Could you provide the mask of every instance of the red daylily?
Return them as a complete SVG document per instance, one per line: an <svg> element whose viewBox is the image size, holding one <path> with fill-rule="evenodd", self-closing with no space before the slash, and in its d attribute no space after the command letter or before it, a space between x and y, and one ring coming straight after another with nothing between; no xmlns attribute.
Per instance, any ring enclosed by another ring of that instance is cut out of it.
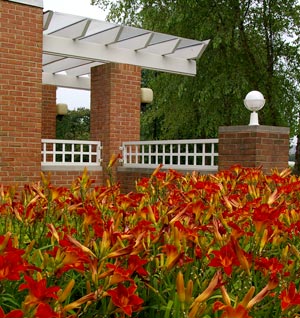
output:
<svg viewBox="0 0 300 318"><path fill-rule="evenodd" d="M61 262L59 266L56 270L57 276L61 276L63 273L73 269L80 272L83 272L85 268L85 264L91 263L91 259L90 259L88 254L79 246L74 246L69 240L63 239L58 242L62 247L55 246L53 250L47 253L56 258L57 257L61 258Z"/></svg>
<svg viewBox="0 0 300 318"><path fill-rule="evenodd" d="M110 279L110 283L111 285L119 283L126 281L132 281L131 277L130 277L132 273L131 271L122 267L112 264L108 263L105 267L109 268L112 273L112 275Z"/></svg>
<svg viewBox="0 0 300 318"><path fill-rule="evenodd" d="M213 257L208 265L209 266L215 267L219 267L223 268L225 273L229 276L231 275L233 266L239 266L240 264L236 255L231 245L232 244L228 244L222 247L221 247L220 251L212 251L213 255L214 253L214 259Z"/></svg>
<svg viewBox="0 0 300 318"><path fill-rule="evenodd" d="M12 241L10 237L10 233L5 234L7 235L0 236L0 280L6 279L11 280L20 280L20 273L34 267L29 265L23 260L22 255L24 255L25 251L21 249L14 248L12 245Z"/></svg>
<svg viewBox="0 0 300 318"><path fill-rule="evenodd" d="M6 279L11 280L15 280L15 281L20 279L20 272L24 272L27 268L26 264L20 256L20 255L12 253L6 253L6 255L4 256L0 256L0 280Z"/></svg>
<svg viewBox="0 0 300 318"><path fill-rule="evenodd" d="M115 288L107 291L107 294L111 297L113 304L121 309L126 315L131 316L132 312L136 312L137 311L141 308L141 304L144 302L141 298L134 294L137 288L138 287L134 284L130 285L127 289L123 284L117 284L119 285Z"/></svg>
<svg viewBox="0 0 300 318"><path fill-rule="evenodd" d="M249 224L243 224L243 229L234 222L232 221L227 222L228 226L232 228L231 236L236 239L239 239L240 237L247 236L252 236L252 233L246 232L247 231L243 230L249 226Z"/></svg>
<svg viewBox="0 0 300 318"><path fill-rule="evenodd" d="M255 264L256 268L263 272L263 273L266 277L269 273L272 279L276 277L278 275L277 274L281 273L284 267L284 265L279 262L277 258L268 258L260 257L260 258L255 260Z"/></svg>
<svg viewBox="0 0 300 318"><path fill-rule="evenodd" d="M190 227L184 226L180 221L176 221L174 224L174 227L178 229L179 238L181 239L183 237L190 241L194 243L198 243L199 235L198 230L199 232L199 227L194 226L196 225L191 225Z"/></svg>
<svg viewBox="0 0 300 318"><path fill-rule="evenodd" d="M46 279L42 279L38 281L36 281L30 277L26 276L24 277L27 282L20 285L19 288L20 292L22 290L28 289L29 290L29 294L26 299L26 303L31 305L32 304L36 304L47 301L52 298L53 299L58 299L57 293L60 289L60 287L56 286L48 287L46 286L47 282Z"/></svg>
<svg viewBox="0 0 300 318"><path fill-rule="evenodd" d="M148 261L146 260L141 259L139 256L135 255L131 255L129 258L128 263L128 268L131 272L132 273L136 272L140 275L143 276L147 276L148 274L148 273L142 266L148 263Z"/></svg>
<svg viewBox="0 0 300 318"><path fill-rule="evenodd" d="M297 292L295 284L292 281L287 289L283 290L279 296L279 297L281 300L281 306L282 310L284 310L294 305L300 305L300 292Z"/></svg>
<svg viewBox="0 0 300 318"><path fill-rule="evenodd" d="M51 318L60 318L60 314L53 311L53 310L49 304L41 303L40 303L37 308L35 315L35 318L46 318L44 317Z"/></svg>
<svg viewBox="0 0 300 318"><path fill-rule="evenodd" d="M198 181L192 186L196 189L201 190L205 190L207 194L211 195L212 194L216 193L220 190L220 186L216 183L209 181Z"/></svg>
<svg viewBox="0 0 300 318"><path fill-rule="evenodd" d="M144 177L140 179L137 183L137 187L140 187L147 188L149 184L149 178Z"/></svg>
<svg viewBox="0 0 300 318"><path fill-rule="evenodd" d="M13 310L10 312L6 314L4 312L2 308L0 306L0 318L23 318L24 316L24 315L22 310Z"/></svg>
<svg viewBox="0 0 300 318"><path fill-rule="evenodd" d="M270 204L261 204L257 206L256 206L253 213L252 219L255 226L257 232L259 233L265 228L275 223L278 223L278 219L281 213L283 213L283 210L278 208L273 208L268 205Z"/></svg>

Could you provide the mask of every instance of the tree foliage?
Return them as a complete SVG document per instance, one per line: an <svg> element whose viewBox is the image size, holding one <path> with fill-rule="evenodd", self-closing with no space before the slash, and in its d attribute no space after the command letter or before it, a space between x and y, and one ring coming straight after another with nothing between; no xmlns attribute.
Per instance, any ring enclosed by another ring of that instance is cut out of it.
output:
<svg viewBox="0 0 300 318"><path fill-rule="evenodd" d="M89 140L90 130L90 110L85 108L79 108L75 110L68 111L67 115L57 118L56 125L56 138L60 139L81 140Z"/></svg>
<svg viewBox="0 0 300 318"><path fill-rule="evenodd" d="M216 137L220 125L247 125L249 121L249 112L243 107L243 99L250 90L260 90L266 98L266 106L259 112L260 123L267 125L290 126L292 136L299 131L299 101L299 38L300 8L298 0L132 0L93 0L92 4L110 9L109 20L198 40L210 39L209 46L197 63L197 76L192 77L148 71L144 71L144 81L154 90L154 102L142 113L142 139L167 139Z"/></svg>

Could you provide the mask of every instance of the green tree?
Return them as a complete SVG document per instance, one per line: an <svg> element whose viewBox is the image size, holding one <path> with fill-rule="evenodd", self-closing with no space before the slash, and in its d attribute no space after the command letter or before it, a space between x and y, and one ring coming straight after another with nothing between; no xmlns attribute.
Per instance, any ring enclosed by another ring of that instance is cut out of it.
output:
<svg viewBox="0 0 300 318"><path fill-rule="evenodd" d="M56 138L60 139L73 140L89 140L90 130L90 110L85 108L79 108L75 110L68 111L67 115L61 117L57 117L56 126Z"/></svg>
<svg viewBox="0 0 300 318"><path fill-rule="evenodd" d="M196 78L150 71L145 72L148 86L154 90L154 102L146 108L142 115L142 138L151 139L217 137L218 126L227 125L248 124L250 114L243 106L243 99L250 90L260 90L266 98L266 105L259 115L261 124L290 126L293 136L299 129L298 119L299 109L299 52L297 48L299 44L299 0L138 0L93 0L92 4L111 9L107 19L112 21L199 40L211 39L209 46L198 62Z"/></svg>

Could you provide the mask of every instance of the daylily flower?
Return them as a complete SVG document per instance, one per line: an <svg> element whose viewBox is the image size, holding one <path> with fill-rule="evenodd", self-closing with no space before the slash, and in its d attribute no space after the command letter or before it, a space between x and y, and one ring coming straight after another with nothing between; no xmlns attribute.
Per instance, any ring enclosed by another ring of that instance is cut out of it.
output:
<svg viewBox="0 0 300 318"><path fill-rule="evenodd" d="M129 270L124 268L123 267L108 263L106 266L109 268L111 273L110 282L111 285L120 283L126 281L132 281L131 274L133 273Z"/></svg>
<svg viewBox="0 0 300 318"><path fill-rule="evenodd" d="M22 257L25 253L25 251L21 249L18 249L12 246L11 233L6 233L8 234L0 236L0 281L5 279L12 280L16 281L20 279L20 273L24 272L31 269L36 269L35 267L28 264Z"/></svg>
<svg viewBox="0 0 300 318"><path fill-rule="evenodd" d="M25 303L29 305L35 304L39 304L39 303L48 301L50 299L58 299L57 293L60 289L60 287L56 286L48 287L46 286L47 282L47 280L46 279L42 279L38 281L35 280L28 276L24 277L27 282L20 285L19 288L20 291L27 289L29 290L29 294L26 298Z"/></svg>
<svg viewBox="0 0 300 318"><path fill-rule="evenodd" d="M146 276L150 275L148 273L142 266L148 263L148 261L146 260L141 259L138 255L130 255L129 257L128 264L128 268L131 272L132 273L136 272L140 275L142 276Z"/></svg>
<svg viewBox="0 0 300 318"><path fill-rule="evenodd" d="M6 253L6 255L4 256L0 255L0 280L6 279L10 280L14 280L16 281L20 279L20 273L26 271L27 268L26 264L20 256L20 255L12 253Z"/></svg>
<svg viewBox="0 0 300 318"><path fill-rule="evenodd" d="M210 261L208 265L209 266L215 267L219 267L223 268L225 273L229 276L231 275L233 268L233 266L239 266L240 264L238 260L237 256L231 245L231 244L228 243L227 245L220 247L222 248L218 251L212 251L212 254L214 254L214 256Z"/></svg>
<svg viewBox="0 0 300 318"><path fill-rule="evenodd" d="M46 318L44 317L51 318L59 318L62 316L58 313L54 312L50 305L45 303L40 303L37 307L37 309L35 313L35 318Z"/></svg>
<svg viewBox="0 0 300 318"><path fill-rule="evenodd" d="M280 263L278 259L274 257L270 258L261 257L255 260L255 265L258 270L262 271L265 276L269 275L268 274L272 277L270 278L274 278L278 275L277 274L281 273L284 267L283 264Z"/></svg>
<svg viewBox="0 0 300 318"><path fill-rule="evenodd" d="M141 304L145 301L139 297L135 294L134 294L137 288L138 287L134 284L131 285L127 288L122 284L121 283L115 288L107 291L107 294L111 297L113 304L121 309L126 315L131 316L133 311L134 312L138 311L141 307Z"/></svg>
<svg viewBox="0 0 300 318"><path fill-rule="evenodd" d="M23 318L24 316L23 312L22 310L18 310L18 309L10 311L9 313L5 314L2 308L0 306L0 318Z"/></svg>
<svg viewBox="0 0 300 318"><path fill-rule="evenodd" d="M297 292L296 287L294 282L291 282L288 287L287 289L283 290L279 296L279 297L281 300L281 306L282 310L284 310L294 305L300 305L300 292Z"/></svg>
<svg viewBox="0 0 300 318"><path fill-rule="evenodd" d="M57 276L61 276L63 273L73 269L80 272L83 272L85 268L85 265L91 263L90 256L83 250L81 246L75 246L68 240L62 239L59 241L60 247L56 246L54 248L52 251L48 251L48 254L54 257L57 265L55 272Z"/></svg>

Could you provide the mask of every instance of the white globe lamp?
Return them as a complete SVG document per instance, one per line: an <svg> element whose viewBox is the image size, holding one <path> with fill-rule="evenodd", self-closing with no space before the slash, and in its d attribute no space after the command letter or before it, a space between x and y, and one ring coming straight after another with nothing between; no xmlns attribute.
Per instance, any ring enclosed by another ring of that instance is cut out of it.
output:
<svg viewBox="0 0 300 318"><path fill-rule="evenodd" d="M246 96L244 100L244 104L246 108L252 112L250 116L250 121L249 126L259 125L258 118L258 114L257 112L263 108L265 104L265 100L264 97L261 92L257 91L250 91Z"/></svg>

